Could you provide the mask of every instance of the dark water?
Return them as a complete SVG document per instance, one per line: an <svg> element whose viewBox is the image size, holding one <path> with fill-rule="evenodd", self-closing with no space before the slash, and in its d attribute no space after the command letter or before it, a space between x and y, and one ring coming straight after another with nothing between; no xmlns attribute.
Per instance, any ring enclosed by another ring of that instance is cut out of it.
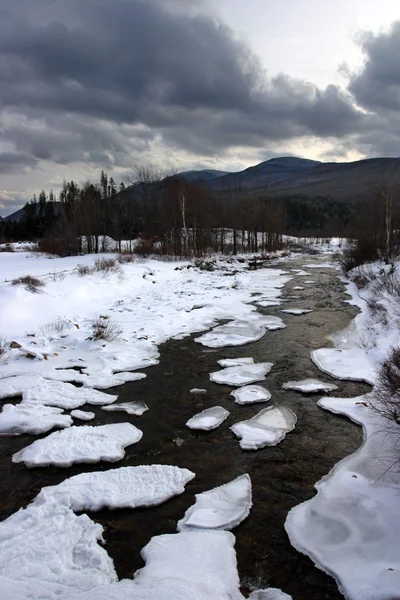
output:
<svg viewBox="0 0 400 600"><path fill-rule="evenodd" d="M139 443L127 448L125 459L116 464L81 465L66 469L45 468L29 470L11 462L12 454L32 441L33 437L0 438L0 460L2 476L0 484L0 518L4 519L34 498L43 486L57 484L67 477L80 472L143 464L170 464L188 468L196 473L196 478L187 485L185 493L157 507L145 509L105 511L90 514L91 518L101 523L105 529L106 549L114 560L119 577L131 577L135 570L143 565L139 550L155 535L176 532L176 523L194 501L194 494L227 482L244 473L249 473L253 487L253 506L249 518L234 530L239 571L244 595L253 587L273 586L291 594L294 600L334 600L342 598L333 579L317 569L310 560L291 547L284 529L285 516L292 507L315 495L314 484L340 460L357 449L362 442L362 430L344 418L321 410L316 405L319 395L307 396L281 389L282 382L316 376L340 386L335 395L352 396L368 391L368 386L352 382L340 382L320 373L310 360L310 350L330 344L325 336L346 327L357 312L345 302L344 287L337 278L337 272L331 269L310 269L310 277L295 277L284 287L283 296L300 294L302 299L285 302L285 308L301 307L314 309L310 314L295 316L280 313L280 306L259 310L263 313L281 315L287 328L268 333L258 342L243 347L209 350L194 342L192 337L181 341L172 341L162 345L160 364L147 370L147 378L111 390L120 394L119 401L144 400L150 408L142 417L132 417L123 413L108 413L96 407L84 407L96 412L96 424L131 421L145 433ZM269 361L275 364L264 385L272 392L272 404L292 407L298 418L296 427L279 446L253 451L242 451L229 426L254 415L266 405L239 406L230 395L232 388L209 382L209 373L218 369L217 360L223 357L252 356L257 361ZM216 431L197 433L185 428L185 422L198 411L217 404L229 409L230 416ZM292 291L305 279L317 280L303 291ZM199 397L188 393L192 387L207 388L207 393ZM285 268L301 267L306 260L285 263Z"/></svg>

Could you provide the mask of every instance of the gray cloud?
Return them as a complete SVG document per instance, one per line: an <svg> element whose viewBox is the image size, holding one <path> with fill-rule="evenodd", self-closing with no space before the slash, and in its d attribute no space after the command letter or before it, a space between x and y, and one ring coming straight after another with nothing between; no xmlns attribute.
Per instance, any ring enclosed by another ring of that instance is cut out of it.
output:
<svg viewBox="0 0 400 600"><path fill-rule="evenodd" d="M0 173L18 173L34 168L37 164L37 159L30 155L26 153L4 152L0 152Z"/></svg>

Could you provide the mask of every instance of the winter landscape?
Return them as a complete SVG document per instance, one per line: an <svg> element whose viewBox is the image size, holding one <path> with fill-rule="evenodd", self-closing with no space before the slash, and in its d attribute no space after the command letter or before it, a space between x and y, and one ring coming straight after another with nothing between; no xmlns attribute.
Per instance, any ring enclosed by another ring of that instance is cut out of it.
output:
<svg viewBox="0 0 400 600"><path fill-rule="evenodd" d="M400 22L394 0L338 0L335 4L310 0L217 0L0 0L0 600L400 600Z"/></svg>

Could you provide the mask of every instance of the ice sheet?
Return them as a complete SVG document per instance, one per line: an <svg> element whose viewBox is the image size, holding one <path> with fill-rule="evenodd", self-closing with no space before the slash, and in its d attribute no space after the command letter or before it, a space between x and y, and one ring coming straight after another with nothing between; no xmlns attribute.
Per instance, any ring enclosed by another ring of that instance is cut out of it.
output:
<svg viewBox="0 0 400 600"><path fill-rule="evenodd" d="M112 411L120 411L125 412L130 415L140 416L148 410L148 406L144 402L138 401L133 401L131 402L119 403L115 403L107 406L103 406L102 410L114 412Z"/></svg>
<svg viewBox="0 0 400 600"><path fill-rule="evenodd" d="M23 400L29 402L33 402L50 406L55 406L66 409L74 409L86 404L99 405L110 404L116 401L119 396L109 394L93 389L81 387L79 388L69 383L65 383L61 381L48 380L40 377L33 386L26 389L23 393Z"/></svg>
<svg viewBox="0 0 400 600"><path fill-rule="evenodd" d="M99 426L74 426L68 429L55 432L44 438L36 441L14 454L12 459L14 463L24 462L28 467L47 466L52 465L62 467L68 467L76 463L94 463L102 461L115 462L122 459L125 455L124 448L137 442L142 438L142 432L129 422Z"/></svg>
<svg viewBox="0 0 400 600"><path fill-rule="evenodd" d="M87 421L91 420L95 418L95 413L88 411L76 410L72 410L70 414L71 414L72 417L80 420Z"/></svg>
<svg viewBox="0 0 400 600"><path fill-rule="evenodd" d="M294 308L290 308L288 309L281 309L281 312L294 315L300 315L310 313L314 311L310 309Z"/></svg>
<svg viewBox="0 0 400 600"><path fill-rule="evenodd" d="M199 413L195 415L186 422L186 424L190 429L201 430L211 430L216 428L220 426L225 419L229 416L230 412L220 406L215 406L210 408L206 409Z"/></svg>
<svg viewBox="0 0 400 600"><path fill-rule="evenodd" d="M293 430L297 419L295 414L291 409L284 407L268 407L261 411L251 419L237 423L230 428L236 436L240 438L240 445L242 449L254 450L268 446L272 446L276 445L283 440L287 433Z"/></svg>
<svg viewBox="0 0 400 600"><path fill-rule="evenodd" d="M297 381L289 381L283 384L281 388L302 392L307 394L311 393L326 392L332 391L338 389L338 386L334 384L321 381L321 380L310 378L306 379Z"/></svg>
<svg viewBox="0 0 400 600"><path fill-rule="evenodd" d="M251 481L248 473L238 477L229 483L222 485L200 494L196 494L196 503L187 510L184 517L178 522L177 527L178 531L197 529L220 529L231 530L244 520L249 514L252 504L252 498Z"/></svg>
<svg viewBox="0 0 400 600"><path fill-rule="evenodd" d="M265 402L271 399L271 393L265 388L261 386L257 385L248 385L240 388L231 392L231 395L235 398L235 402L242 405L260 402Z"/></svg>
<svg viewBox="0 0 400 600"><path fill-rule="evenodd" d="M376 376L375 369L368 356L367 352L361 348L345 348L341 349L333 348L324 348L310 352L313 361L321 371L339 379L358 381L364 381L373 384Z"/></svg>
<svg viewBox="0 0 400 600"><path fill-rule="evenodd" d="M249 364L254 364L254 359L251 357L239 357L237 358L232 358L222 359L217 361L220 366L222 367L239 366Z"/></svg>
<svg viewBox="0 0 400 600"><path fill-rule="evenodd" d="M265 375L269 373L273 366L273 363L264 362L266 363L248 364L228 367L216 372L210 373L210 380L216 383L233 386L241 386L259 381L265 380Z"/></svg>

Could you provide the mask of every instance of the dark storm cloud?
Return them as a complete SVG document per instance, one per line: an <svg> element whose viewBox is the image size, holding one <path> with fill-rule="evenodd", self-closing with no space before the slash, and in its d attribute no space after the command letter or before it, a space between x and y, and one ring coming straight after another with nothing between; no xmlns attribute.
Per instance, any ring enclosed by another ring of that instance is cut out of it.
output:
<svg viewBox="0 0 400 600"><path fill-rule="evenodd" d="M0 173L19 173L35 167L38 161L34 157L29 154L23 153L0 152Z"/></svg>
<svg viewBox="0 0 400 600"><path fill-rule="evenodd" d="M387 33L376 35L369 33L363 36L362 50L364 55L364 64L361 71L351 77L349 88L360 105L372 111L400 111L400 22L395 22Z"/></svg>
<svg viewBox="0 0 400 600"><path fill-rule="evenodd" d="M0 131L4 140L33 161L51 160L61 164L88 162L106 168L114 166L128 167L160 135L168 146L207 156L239 145L261 149L272 143L312 135L324 138L340 138L361 135L366 148L382 141L377 118L357 109L350 93L332 84L323 90L311 84L282 74L272 78L268 77L258 58L223 22L198 12L208 2L172 0L18 0L0 0ZM386 90L397 89L399 73L398 62L388 51L398 43L399 27L395 26L389 36L365 37L363 48L367 58L363 71L352 78L349 88L361 106L377 105L377 86L375 96L369 89L370 82L385 81ZM397 99L394 92L382 107L386 110Z"/></svg>

